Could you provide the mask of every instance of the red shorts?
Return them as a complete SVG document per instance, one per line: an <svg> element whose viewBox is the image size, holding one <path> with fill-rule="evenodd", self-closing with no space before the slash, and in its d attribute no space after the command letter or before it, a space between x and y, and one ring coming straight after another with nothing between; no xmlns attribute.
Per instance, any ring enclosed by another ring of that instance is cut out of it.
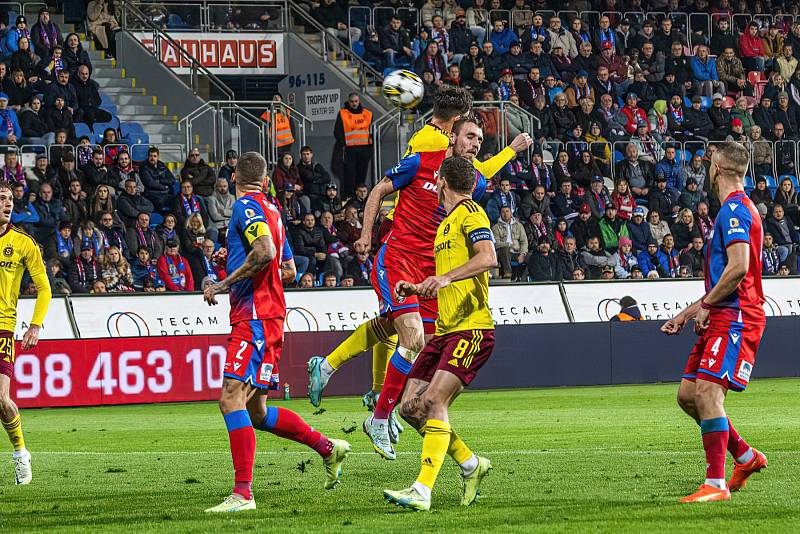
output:
<svg viewBox="0 0 800 534"><path fill-rule="evenodd" d="M491 356L494 345L494 329L490 330L474 330L460 331L433 337L426 345L415 361L408 378L430 382L437 370L447 371L457 376L465 386L469 385L479 370Z"/></svg>
<svg viewBox="0 0 800 534"><path fill-rule="evenodd" d="M409 255L389 246L385 245L379 250L371 276L373 288L379 299L379 313L391 319L395 318L403 314L418 312L422 318L426 334L433 334L435 330L435 322L438 316L438 302L436 298L428 299L423 299L416 296L404 297L398 297L395 293L395 285L400 281L419 283L431 276L435 276L435 263Z"/></svg>
<svg viewBox="0 0 800 534"><path fill-rule="evenodd" d="M690 354L684 373L683 378L693 381L698 379L716 382L731 390L742 391L747 387L754 365L759 343L765 328L765 323L757 324L746 323L724 319L712 319L709 327L699 338Z"/></svg>
<svg viewBox="0 0 800 534"><path fill-rule="evenodd" d="M262 320L241 321L233 325L231 334L228 340L227 356L224 368L224 376L250 384L256 388L279 390L279 373L278 366L284 338L283 325L283 319L266 319Z"/></svg>
<svg viewBox="0 0 800 534"><path fill-rule="evenodd" d="M13 376L14 367L15 347L14 333L6 330L0 330L0 373L9 377Z"/></svg>

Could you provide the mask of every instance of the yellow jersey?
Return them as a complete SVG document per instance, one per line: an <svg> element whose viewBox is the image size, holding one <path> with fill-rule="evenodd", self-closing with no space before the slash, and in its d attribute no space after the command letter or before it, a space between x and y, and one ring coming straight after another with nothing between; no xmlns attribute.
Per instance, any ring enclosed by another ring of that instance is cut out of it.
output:
<svg viewBox="0 0 800 534"><path fill-rule="evenodd" d="M489 220L484 210L474 200L463 200L445 217L438 228L435 243L436 276L444 274L464 264L476 254L474 244L483 240L493 241ZM453 282L438 291L439 316L436 322L436 336L454 332L478 329L495 329L488 302L489 286L489 272L484 272L471 278Z"/></svg>
<svg viewBox="0 0 800 534"><path fill-rule="evenodd" d="M447 150L451 144L448 133L433 124L427 123L424 127L414 133L409 141L404 157L420 152L433 152ZM515 157L515 151L509 147L505 147L499 153L485 161L473 160L473 167L489 181L507 164ZM386 218L393 220L394 212L393 206ZM395 207L397 204L397 199L395 199Z"/></svg>
<svg viewBox="0 0 800 534"><path fill-rule="evenodd" d="M0 237L0 330L14 332L16 325L16 313L21 281L25 270L29 271L31 277L37 288L37 299L31 324L42 325L52 294L41 252L35 239L23 231L9 223L5 231Z"/></svg>

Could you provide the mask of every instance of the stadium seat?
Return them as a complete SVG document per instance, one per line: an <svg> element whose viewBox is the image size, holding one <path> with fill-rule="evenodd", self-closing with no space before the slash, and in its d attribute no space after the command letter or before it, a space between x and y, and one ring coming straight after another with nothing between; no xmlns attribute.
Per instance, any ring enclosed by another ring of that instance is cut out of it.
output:
<svg viewBox="0 0 800 534"><path fill-rule="evenodd" d="M680 150L676 150L676 160L682 163L687 163L691 160L692 156L691 152L687 150L682 150L678 149Z"/></svg>
<svg viewBox="0 0 800 534"><path fill-rule="evenodd" d="M159 225L163 223L164 219L164 217L160 214L156 212L152 212L150 216L150 227L154 229L158 227Z"/></svg>
<svg viewBox="0 0 800 534"><path fill-rule="evenodd" d="M626 158L625 157L622 152L618 150L614 150L613 155L615 164L620 162L624 160Z"/></svg>
<svg viewBox="0 0 800 534"><path fill-rule="evenodd" d="M143 126L137 122L125 122L120 124L120 133L122 137L129 137L131 133L145 133Z"/></svg>
<svg viewBox="0 0 800 534"><path fill-rule="evenodd" d="M755 184L752 176L746 175L743 180L745 191L748 193L754 189L755 188Z"/></svg>
<svg viewBox="0 0 800 534"><path fill-rule="evenodd" d="M149 144L143 144L135 143L130 146L131 159L137 162L146 160L148 155Z"/></svg>
<svg viewBox="0 0 800 534"><path fill-rule="evenodd" d="M735 101L732 97L728 96L725 96L723 100L722 107L727 110L728 110L732 109L735 105Z"/></svg>
<svg viewBox="0 0 800 534"><path fill-rule="evenodd" d="M701 107L704 111L712 107L713 102L712 101L711 97L703 96L701 98L702 100Z"/></svg>
<svg viewBox="0 0 800 534"><path fill-rule="evenodd" d="M91 142L95 141L93 132L86 123L74 123L76 137L79 138L85 136L89 138Z"/></svg>
<svg viewBox="0 0 800 534"><path fill-rule="evenodd" d="M767 185L772 191L774 193L777 188L777 183L774 177L768 175L764 175L762 176L766 179Z"/></svg>
<svg viewBox="0 0 800 534"><path fill-rule="evenodd" d="M363 42L359 41L356 41L352 43L352 49L358 56L363 58L365 54L365 47Z"/></svg>
<svg viewBox="0 0 800 534"><path fill-rule="evenodd" d="M701 158L704 157L705 151L704 149L700 149L695 152L695 155L699 155Z"/></svg>

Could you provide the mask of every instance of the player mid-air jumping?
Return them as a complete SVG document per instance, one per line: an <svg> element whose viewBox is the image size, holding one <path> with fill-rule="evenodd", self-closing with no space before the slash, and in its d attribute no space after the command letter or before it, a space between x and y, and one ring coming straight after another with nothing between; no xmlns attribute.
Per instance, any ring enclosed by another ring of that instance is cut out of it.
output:
<svg viewBox="0 0 800 534"><path fill-rule="evenodd" d="M10 387L14 369L14 335L16 324L16 311L22 277L27 268L37 289L36 302L32 320L22 339L22 348L27 351L38 343L40 329L48 308L52 294L39 245L32 237L11 224L10 219L14 207L14 203L10 184L0 180L0 418L14 449L12 458L15 469L15 480L18 485L30 483L32 479L31 456L25 446L20 415L17 407L10 395Z"/></svg>
<svg viewBox="0 0 800 534"><path fill-rule="evenodd" d="M435 274L418 284L400 280L394 288L400 296L438 297L439 309L435 335L427 344L413 365L400 406L400 415L423 435L421 469L416 482L409 488L399 491L384 490L385 498L404 507L419 510L430 509L431 492L446 454L450 454L462 468L462 505L469 505L475 500L480 482L492 466L488 459L475 456L449 425L448 408L465 387L469 385L491 354L494 346L494 325L488 302L489 269L495 266L497 261L489 219L483 209L470 198L476 175L469 161L461 157L451 156L442 163L437 183L438 193L447 215L439 226L435 240Z"/></svg>
<svg viewBox="0 0 800 534"><path fill-rule="evenodd" d="M237 197L227 232L227 267L230 273L227 279L204 288L204 299L211 305L216 304L216 295L230 289L230 313L231 333L224 370L223 386L219 403L228 432L235 474L233 492L219 505L205 511L210 512L237 512L256 508L251 488L256 444L254 428L307 445L322 456L327 476L324 487L329 490L340 482L342 464L351 448L346 441L331 439L311 427L296 413L287 409L266 406L267 390L279 388L278 366L283 342L283 327L286 311L282 282L284 271L294 269L289 256L284 251L282 264L278 255L284 248L284 231L278 211L261 190L266 171L266 162L260 154L248 151L238 159L235 175Z"/></svg>
<svg viewBox="0 0 800 534"><path fill-rule="evenodd" d="M661 327L661 331L671 335L678 334L690 319L694 318L696 333L700 336L689 357L678 392L678 402L682 409L699 424L706 456L706 480L697 491L681 500L685 503L729 500L731 491L741 490L749 476L767 466L767 460L764 454L749 446L734 428L724 409L724 402L728 390L742 391L747 387L754 365L759 343L766 325L761 275L763 230L759 213L744 191L743 178L748 168L749 159L748 150L739 143L723 143L712 157L709 172L710 184L722 203L715 226L705 250L705 295ZM736 462L730 482L725 480L726 448Z"/></svg>

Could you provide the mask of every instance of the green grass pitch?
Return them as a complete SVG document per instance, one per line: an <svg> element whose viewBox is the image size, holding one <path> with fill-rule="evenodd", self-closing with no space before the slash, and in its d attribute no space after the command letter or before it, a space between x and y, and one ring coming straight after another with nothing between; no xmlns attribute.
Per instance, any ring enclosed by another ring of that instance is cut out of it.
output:
<svg viewBox="0 0 800 534"><path fill-rule="evenodd" d="M324 399L324 413L317 413L305 399L276 403L297 410L312 424L333 437L347 437L355 450L345 465L344 481L335 491L322 490L322 465L316 454L299 445L259 432L254 482L258 511L211 517L202 509L220 503L232 486L232 469L223 422L214 403L177 404L23 411L26 441L33 454L34 480L30 486L14 487L11 465L0 471L0 528L11 532L92 530L138 532L214 532L244 530L310 532L494 531L511 532L797 532L800 526L800 379L755 380L745 394L730 394L727 405L730 416L742 435L769 456L769 468L753 477L746 488L727 503L679 505L676 500L696 489L703 478L705 463L697 426L681 413L674 400L677 384L464 393L452 409L452 423L470 446L493 460L494 470L485 481L479 502L468 508L458 507L459 485L456 465L447 458L435 490L431 513L411 513L382 502L382 489L407 487L416 477L421 438L408 428L402 436L397 462L382 461L371 451L359 425L366 414L357 398Z"/></svg>

